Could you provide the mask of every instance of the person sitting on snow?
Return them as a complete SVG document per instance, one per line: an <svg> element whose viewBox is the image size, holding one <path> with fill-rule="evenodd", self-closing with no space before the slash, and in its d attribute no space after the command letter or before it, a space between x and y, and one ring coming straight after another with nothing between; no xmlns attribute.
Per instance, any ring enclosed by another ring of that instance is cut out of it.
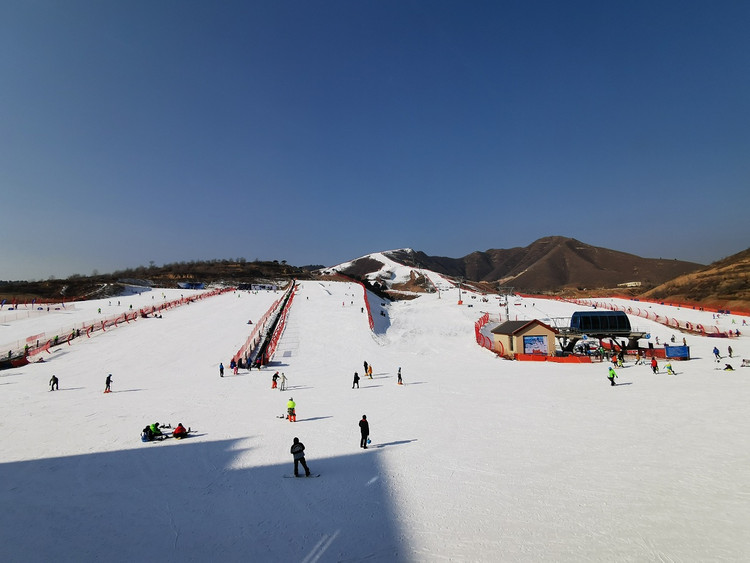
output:
<svg viewBox="0 0 750 563"><path fill-rule="evenodd" d="M152 436L152 439L157 439L161 440L164 437L159 424L157 421L149 426L150 431Z"/></svg>
<svg viewBox="0 0 750 563"><path fill-rule="evenodd" d="M174 429L173 433L173 437L176 438L183 438L187 436L189 432L189 430L185 428L182 424L183 423L178 423L177 427Z"/></svg>
<svg viewBox="0 0 750 563"><path fill-rule="evenodd" d="M725 364L725 368L722 369L725 371L734 371L733 367L729 364Z"/></svg>

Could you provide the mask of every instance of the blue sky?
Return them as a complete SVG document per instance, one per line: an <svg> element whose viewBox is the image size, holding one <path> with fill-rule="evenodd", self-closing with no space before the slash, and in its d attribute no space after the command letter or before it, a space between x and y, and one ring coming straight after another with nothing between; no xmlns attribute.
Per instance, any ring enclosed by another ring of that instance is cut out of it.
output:
<svg viewBox="0 0 750 563"><path fill-rule="evenodd" d="M0 4L0 279L42 279L156 264L215 258L277 259L297 265L332 265L375 251L409 246L432 255L460 257L476 250L525 246L542 236L559 235L633 254L708 263L750 247L750 33L750 2L541 2L343 1L339 2L51 1L18 0Z"/></svg>

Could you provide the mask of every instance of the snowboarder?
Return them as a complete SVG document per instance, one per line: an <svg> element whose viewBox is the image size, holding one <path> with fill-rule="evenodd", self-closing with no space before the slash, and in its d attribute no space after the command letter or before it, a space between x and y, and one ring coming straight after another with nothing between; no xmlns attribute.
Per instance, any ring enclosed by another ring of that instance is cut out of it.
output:
<svg viewBox="0 0 750 563"><path fill-rule="evenodd" d="M652 357L650 365L654 374L658 374L659 369L658 368L658 363L655 357Z"/></svg>
<svg viewBox="0 0 750 563"><path fill-rule="evenodd" d="M291 447L290 452L293 456L294 462L294 473L295 477L299 477L298 466L300 462L305 471L305 476L308 477L310 476L310 471L306 463L304 451L305 447L303 443L302 444L296 436L293 440L293 444Z"/></svg>
<svg viewBox="0 0 750 563"><path fill-rule="evenodd" d="M352 389L356 388L359 388L359 382L360 378L357 372L355 370L353 378L353 382Z"/></svg>
<svg viewBox="0 0 750 563"><path fill-rule="evenodd" d="M373 379L372 374L372 364L368 365L368 369L367 373L369 378L372 379Z"/></svg>
<svg viewBox="0 0 750 563"><path fill-rule="evenodd" d="M365 376L367 375L368 371L368 362L366 361L363 362L364 368L364 372L363 372Z"/></svg>
<svg viewBox="0 0 750 563"><path fill-rule="evenodd" d="M277 382L280 376L278 371L274 373L272 377L272 384L271 389L276 389L277 387Z"/></svg>
<svg viewBox="0 0 750 563"><path fill-rule="evenodd" d="M368 438L369 434L369 424L367 420L366 415L363 415L361 420L359 422L360 434L361 432L360 448L367 449Z"/></svg>
<svg viewBox="0 0 750 563"><path fill-rule="evenodd" d="M104 393L111 393L112 374L108 374L105 381L105 388Z"/></svg>
<svg viewBox="0 0 750 563"><path fill-rule="evenodd" d="M59 390L59 379L53 374L51 378L49 383L50 387L50 391L55 390Z"/></svg>
<svg viewBox="0 0 750 563"><path fill-rule="evenodd" d="M287 378L283 372L282 373L280 379L280 388L279 386L280 391L282 391L286 390L286 386Z"/></svg>
<svg viewBox="0 0 750 563"><path fill-rule="evenodd" d="M725 368L722 369L725 371L734 371L732 366L729 364L725 364Z"/></svg>
<svg viewBox="0 0 750 563"><path fill-rule="evenodd" d="M187 436L190 430L185 428L182 424L183 423L178 423L177 427L174 429L173 433L173 437L179 439L183 438Z"/></svg>
<svg viewBox="0 0 750 563"><path fill-rule="evenodd" d="M296 422L296 404L291 396L287 404L287 410L288 414L287 417L290 422Z"/></svg>
<svg viewBox="0 0 750 563"><path fill-rule="evenodd" d="M616 386L615 379L617 376L616 372L612 366L610 366L608 372L608 379L610 380L611 386Z"/></svg>
<svg viewBox="0 0 750 563"><path fill-rule="evenodd" d="M223 363L220 363L219 368L220 377L223 377L224 375L224 368Z"/></svg>
<svg viewBox="0 0 750 563"><path fill-rule="evenodd" d="M676 375L672 367L671 362L667 362L665 365L665 369L666 369L668 375Z"/></svg>
<svg viewBox="0 0 750 563"><path fill-rule="evenodd" d="M397 379L397 384L399 385L403 385L401 371L401 367L398 368Z"/></svg>
<svg viewBox="0 0 750 563"><path fill-rule="evenodd" d="M713 353L715 357L716 362L719 362L721 358L719 350L717 347L714 347L713 349Z"/></svg>

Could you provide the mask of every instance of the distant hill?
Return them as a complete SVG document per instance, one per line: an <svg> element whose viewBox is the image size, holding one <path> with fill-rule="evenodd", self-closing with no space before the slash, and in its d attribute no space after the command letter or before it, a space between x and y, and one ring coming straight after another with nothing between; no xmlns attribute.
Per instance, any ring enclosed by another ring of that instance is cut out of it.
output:
<svg viewBox="0 0 750 563"><path fill-rule="evenodd" d="M202 283L206 285L223 285L228 286L249 283L263 283L272 281L311 277L311 272L320 269L320 265L298 267L287 264L286 261L248 261L241 259L217 259L215 260L182 262L156 266L140 267L117 271L110 274L86 276L76 275L63 279L52 279L41 281L0 281L0 299L6 299L9 303L30 301L35 298L41 300L64 300L68 301L111 297L123 293L125 284L136 284L170 288L177 287L180 282Z"/></svg>
<svg viewBox="0 0 750 563"><path fill-rule="evenodd" d="M383 253L395 261L418 269L423 268L452 277L499 286L513 287L516 292L531 293L552 293L616 289L622 284L638 284L638 292L655 287L678 276L697 271L703 265L684 261L647 258L586 244L571 238L553 236L540 239L527 246L508 249L493 249L482 252L477 251L461 258L453 258L429 256L422 252L408 249L391 251ZM354 261L341 272L360 276L368 271L378 270L377 261L368 256Z"/></svg>
<svg viewBox="0 0 750 563"><path fill-rule="evenodd" d="M732 310L737 308L750 310L750 248L741 252L713 263L699 270L681 275L658 286L644 293L642 297L660 300L669 300L699 303L707 307Z"/></svg>

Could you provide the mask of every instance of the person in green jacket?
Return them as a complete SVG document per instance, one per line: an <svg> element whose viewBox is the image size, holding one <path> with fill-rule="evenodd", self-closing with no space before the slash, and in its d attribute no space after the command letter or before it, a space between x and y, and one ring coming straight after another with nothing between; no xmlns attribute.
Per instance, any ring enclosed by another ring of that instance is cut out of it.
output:
<svg viewBox="0 0 750 563"><path fill-rule="evenodd" d="M156 422L152 424L151 423L150 427L152 438L152 439L156 439L160 440L163 439L163 435L160 426L158 422Z"/></svg>
<svg viewBox="0 0 750 563"><path fill-rule="evenodd" d="M608 379L610 380L612 386L616 386L615 379L617 375L613 367L609 367L608 375Z"/></svg>
<svg viewBox="0 0 750 563"><path fill-rule="evenodd" d="M287 403L287 409L288 413L287 417L290 422L296 422L296 410L295 412L296 404L291 396L289 400Z"/></svg>

